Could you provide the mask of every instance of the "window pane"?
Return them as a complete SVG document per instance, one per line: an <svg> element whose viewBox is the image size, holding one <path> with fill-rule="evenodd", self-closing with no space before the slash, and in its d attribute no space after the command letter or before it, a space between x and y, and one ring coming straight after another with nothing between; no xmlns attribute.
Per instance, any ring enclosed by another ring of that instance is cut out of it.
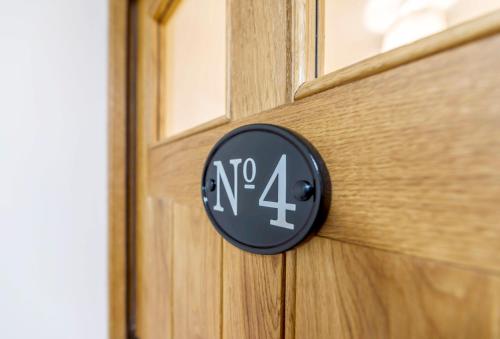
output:
<svg viewBox="0 0 500 339"><path fill-rule="evenodd" d="M226 105L225 83L226 47L226 10L225 1L213 0L179 0L163 20L161 31L160 46L161 50L160 107L162 137L167 137L197 126L203 123L225 115Z"/></svg>
<svg viewBox="0 0 500 339"><path fill-rule="evenodd" d="M500 0L324 0L324 6L323 11L325 32L323 69L325 73L331 72L385 51L407 44L424 37L441 31L449 27L500 8Z"/></svg>

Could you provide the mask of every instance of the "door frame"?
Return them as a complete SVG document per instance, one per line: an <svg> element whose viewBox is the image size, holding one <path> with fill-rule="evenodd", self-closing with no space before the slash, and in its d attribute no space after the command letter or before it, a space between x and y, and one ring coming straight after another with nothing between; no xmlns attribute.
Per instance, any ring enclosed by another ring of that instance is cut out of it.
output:
<svg viewBox="0 0 500 339"><path fill-rule="evenodd" d="M135 204L135 144L136 138L135 101L135 68L136 28L135 13L131 6L134 1L126 0L109 0L108 27L108 180L108 303L108 317L109 325L108 334L110 338L129 338L133 332L130 316L131 305L133 298L129 293L133 292L130 265L135 262L130 258L133 253L133 247L131 243L133 233Z"/></svg>

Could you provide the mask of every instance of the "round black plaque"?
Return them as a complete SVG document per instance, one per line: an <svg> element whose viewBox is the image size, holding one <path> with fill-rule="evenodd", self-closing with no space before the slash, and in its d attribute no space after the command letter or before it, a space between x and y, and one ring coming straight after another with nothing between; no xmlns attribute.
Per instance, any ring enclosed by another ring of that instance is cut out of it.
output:
<svg viewBox="0 0 500 339"><path fill-rule="evenodd" d="M228 133L213 147L205 163L202 179L202 198L207 213L216 230L228 241L239 248L250 252L262 254L276 254L292 248L305 238L322 223L327 213L330 197L330 182L325 165L319 154L310 143L296 133L281 127L265 124L254 124L240 127Z"/></svg>

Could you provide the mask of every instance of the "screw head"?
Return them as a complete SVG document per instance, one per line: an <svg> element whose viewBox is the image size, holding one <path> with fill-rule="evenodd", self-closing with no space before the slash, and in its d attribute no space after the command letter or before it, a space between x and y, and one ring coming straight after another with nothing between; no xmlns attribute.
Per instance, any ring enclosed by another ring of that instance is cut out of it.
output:
<svg viewBox="0 0 500 339"><path fill-rule="evenodd" d="M307 181L301 180L299 181L298 181L293 185L292 190L293 195L297 200L302 201L306 201L311 198L314 193L314 186Z"/></svg>
<svg viewBox="0 0 500 339"><path fill-rule="evenodd" d="M216 183L214 179L209 179L208 184L207 182L207 187L210 192L214 191L216 187Z"/></svg>

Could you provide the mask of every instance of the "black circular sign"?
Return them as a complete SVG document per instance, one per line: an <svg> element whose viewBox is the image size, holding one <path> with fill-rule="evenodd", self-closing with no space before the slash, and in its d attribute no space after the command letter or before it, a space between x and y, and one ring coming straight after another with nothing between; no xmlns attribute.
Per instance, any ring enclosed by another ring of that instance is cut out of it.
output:
<svg viewBox="0 0 500 339"><path fill-rule="evenodd" d="M247 251L262 254L274 254L288 250L300 242L316 227L323 222L329 205L330 183L325 165L318 153L309 142L290 130L273 125L261 124L254 124L238 128L225 135L212 149L205 163L202 180L202 198L208 216L219 233L232 244Z"/></svg>

